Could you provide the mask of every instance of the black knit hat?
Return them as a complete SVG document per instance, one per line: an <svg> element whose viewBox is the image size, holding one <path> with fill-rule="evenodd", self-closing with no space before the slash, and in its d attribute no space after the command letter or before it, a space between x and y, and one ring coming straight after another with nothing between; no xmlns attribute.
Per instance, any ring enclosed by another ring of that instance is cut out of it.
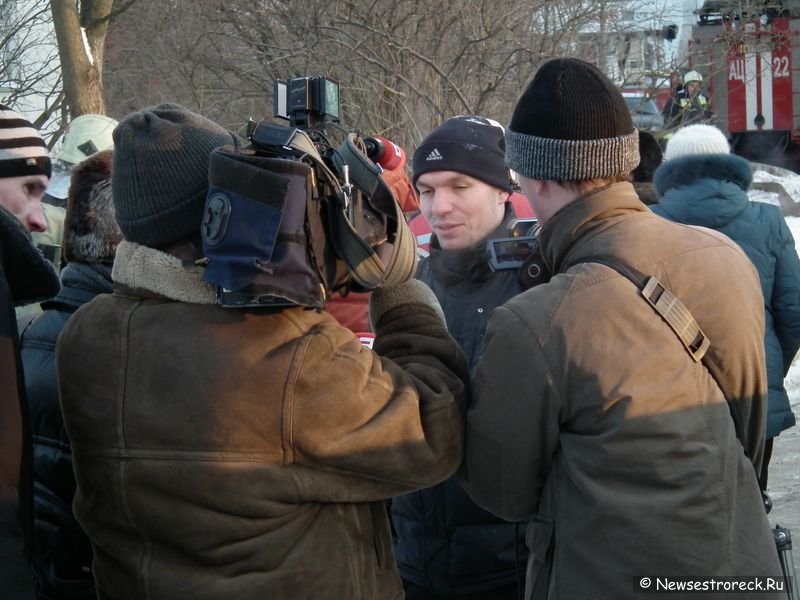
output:
<svg viewBox="0 0 800 600"><path fill-rule="evenodd" d="M548 61L539 70L518 101L506 137L506 164L521 175L535 180L574 181L628 175L639 164L638 134L633 126L630 113L622 96L610 80L594 65L577 59L560 58Z"/></svg>
<svg viewBox="0 0 800 600"><path fill-rule="evenodd" d="M117 220L126 240L157 248L199 233L208 186L208 168L211 150L222 145L241 146L238 138L215 123L179 105L163 104L130 114L121 121L113 133L115 148L113 162L112 190Z"/></svg>
<svg viewBox="0 0 800 600"><path fill-rule="evenodd" d="M5 105L0 104L0 178L36 175L44 175L49 178L51 174L51 163L45 142L34 126L26 119Z"/></svg>
<svg viewBox="0 0 800 600"><path fill-rule="evenodd" d="M511 181L504 159L505 151L504 130L500 124L484 117L469 115L452 117L433 130L420 144L413 155L413 184L424 173L438 171L452 171L468 175L502 190L511 191Z"/></svg>
<svg viewBox="0 0 800 600"><path fill-rule="evenodd" d="M67 201L63 238L64 254L68 262L78 262L112 264L114 259L117 245L123 237L115 218L111 187L112 158L113 150L104 150L79 163L72 171Z"/></svg>

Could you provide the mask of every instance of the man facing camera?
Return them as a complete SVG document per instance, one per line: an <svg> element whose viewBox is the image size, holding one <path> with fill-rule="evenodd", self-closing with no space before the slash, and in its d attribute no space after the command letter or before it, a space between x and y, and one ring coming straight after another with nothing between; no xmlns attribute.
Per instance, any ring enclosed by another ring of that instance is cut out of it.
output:
<svg viewBox="0 0 800 600"><path fill-rule="evenodd" d="M421 210L432 229L430 253L420 264L416 277L431 287L443 309L449 330L467 357L471 370L475 366L483 349L483 337L492 310L525 289L517 268L498 268L490 263L488 245L491 241L508 237L510 225L516 216L511 203L512 181L504 160L503 128L490 119L474 115L453 117L432 131L415 151L413 159L413 180L419 192ZM527 554L524 542L524 526L503 520L477 506L453 477L438 485L393 499L390 510L396 534L395 547L407 598L416 600L437 598L516 599L524 577L524 567Z"/></svg>

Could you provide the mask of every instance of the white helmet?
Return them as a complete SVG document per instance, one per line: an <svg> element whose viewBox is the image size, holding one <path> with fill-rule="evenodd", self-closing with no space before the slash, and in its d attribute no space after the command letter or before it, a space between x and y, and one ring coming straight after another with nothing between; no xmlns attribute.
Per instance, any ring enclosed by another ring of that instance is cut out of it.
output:
<svg viewBox="0 0 800 600"><path fill-rule="evenodd" d="M60 161L74 165L82 161L97 152L108 149L113 147L112 133L118 123L116 120L102 115L86 114L77 117L71 121L64 136L61 147L56 157Z"/></svg>
<svg viewBox="0 0 800 600"><path fill-rule="evenodd" d="M92 114L85 114L77 117L71 121L65 133L53 164L52 174L45 194L62 201L67 198L70 182L71 171L74 166L97 152L108 149L113 148L113 141L112 134L118 122L111 118L102 115Z"/></svg>
<svg viewBox="0 0 800 600"><path fill-rule="evenodd" d="M684 76L683 81L684 85L685 85L691 82L695 82L702 83L703 79L702 75L698 72L694 70L687 72Z"/></svg>

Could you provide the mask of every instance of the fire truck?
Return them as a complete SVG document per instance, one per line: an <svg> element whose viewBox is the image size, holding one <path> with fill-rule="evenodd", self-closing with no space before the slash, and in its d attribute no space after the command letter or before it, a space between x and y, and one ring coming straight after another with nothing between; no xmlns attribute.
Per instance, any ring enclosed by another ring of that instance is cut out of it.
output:
<svg viewBox="0 0 800 600"><path fill-rule="evenodd" d="M688 66L705 76L705 89L711 100L711 107L716 116L715 124L728 133L733 152L752 160L758 160L792 168L800 168L800 0L768 1L707 0L696 12L697 21L692 30L688 48Z"/></svg>

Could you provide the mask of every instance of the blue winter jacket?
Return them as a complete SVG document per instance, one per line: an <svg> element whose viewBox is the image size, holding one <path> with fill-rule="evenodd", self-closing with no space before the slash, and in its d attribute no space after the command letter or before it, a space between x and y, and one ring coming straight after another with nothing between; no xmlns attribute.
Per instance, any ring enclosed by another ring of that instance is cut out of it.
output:
<svg viewBox="0 0 800 600"><path fill-rule="evenodd" d="M650 208L657 214L676 222L707 227L727 235L741 247L756 267L760 277L765 307L765 342L769 388L767 438L772 438L796 423L783 380L800 345L800 263L791 232L777 206L748 200L747 192L752 182L752 168L746 160L738 156L721 154L686 156L664 162L655 173L653 181L660 202Z"/></svg>
<svg viewBox="0 0 800 600"><path fill-rule="evenodd" d="M65 429L59 401L55 356L56 341L67 321L77 309L100 294L112 292L111 265L71 262L61 272L62 289L57 296L41 304L43 311L25 328L20 330L20 343L28 405L33 457L33 540L30 562L39 587L39 598L57 598L61 600L86 600L97 598L91 568L92 552L89 540L73 515L72 506L75 490L71 447ZM88 365L93 362L92 357L86 357Z"/></svg>

